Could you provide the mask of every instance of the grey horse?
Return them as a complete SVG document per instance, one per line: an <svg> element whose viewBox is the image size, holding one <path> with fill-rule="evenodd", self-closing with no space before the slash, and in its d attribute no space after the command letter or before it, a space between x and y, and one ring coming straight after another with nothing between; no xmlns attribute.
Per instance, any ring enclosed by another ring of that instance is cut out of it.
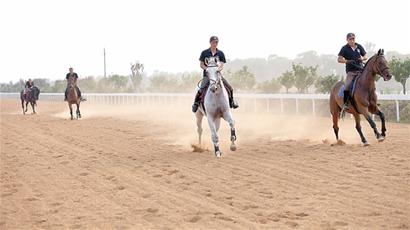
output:
<svg viewBox="0 0 410 230"><path fill-rule="evenodd" d="M231 139L230 151L236 151L236 146L235 142L237 138L235 130L235 123L232 117L231 111L230 111L228 95L227 91L223 84L222 77L219 71L219 64L216 59L209 59L207 65L206 74L210 81L210 85L206 91L206 94L203 105L202 104L195 114L197 123L197 130L199 137L199 145L201 145L202 125L202 118L206 115L210 129L216 157L221 157L222 153L219 147L219 139L217 133L220 127L221 118L228 122L231 132Z"/></svg>

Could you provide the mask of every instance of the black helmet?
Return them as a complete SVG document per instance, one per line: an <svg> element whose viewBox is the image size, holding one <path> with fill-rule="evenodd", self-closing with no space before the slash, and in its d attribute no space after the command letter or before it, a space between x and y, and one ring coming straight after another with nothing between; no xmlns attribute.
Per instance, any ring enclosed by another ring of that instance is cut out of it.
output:
<svg viewBox="0 0 410 230"><path fill-rule="evenodd" d="M210 39L209 43L210 42L211 43L213 41L219 42L219 40L217 36L211 36Z"/></svg>

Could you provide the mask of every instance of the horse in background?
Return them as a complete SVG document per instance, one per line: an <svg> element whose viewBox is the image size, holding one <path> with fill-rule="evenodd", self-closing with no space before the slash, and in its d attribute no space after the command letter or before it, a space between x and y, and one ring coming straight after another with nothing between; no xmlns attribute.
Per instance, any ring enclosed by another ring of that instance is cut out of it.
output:
<svg viewBox="0 0 410 230"><path fill-rule="evenodd" d="M384 56L384 50L380 49L377 54L371 57L367 62L362 73L358 76L357 76L352 84L351 98L349 102L349 107L347 112L352 114L354 117L356 125L356 129L360 136L362 142L364 146L369 145L361 130L360 119L360 114L362 114L368 122L373 130L377 139L379 142L383 141L386 136L386 132L385 117L378 107L375 83L375 78L376 74L382 76L385 81L390 80L392 76L389 70L388 63ZM338 122L343 104L343 92L345 85L343 81L338 81L333 87L330 94L329 106L333 121L333 127L336 139L339 143L339 139L338 130L339 132ZM381 121L381 132L380 134L370 114L374 114L379 116Z"/></svg>
<svg viewBox="0 0 410 230"><path fill-rule="evenodd" d="M36 114L35 108L37 105L36 101L39 99L40 90L39 89L37 86L33 86L31 89L30 88L26 94L24 94L24 90L23 89L20 93L20 96L23 113L25 115L28 110L28 105L30 102L30 104L32 108L33 114Z"/></svg>
<svg viewBox="0 0 410 230"><path fill-rule="evenodd" d="M215 156L217 157L221 157L222 153L219 146L219 139L217 133L220 127L220 122L222 117L226 121L227 121L230 127L231 135L230 139L231 141L230 150L235 152L236 148L235 142L237 138L236 135L234 120L233 120L229 104L228 92L223 84L222 77L218 69L219 67L218 61L214 58L210 58L207 62L206 74L210 81L210 84L206 92L204 99L196 113L197 130L199 138L199 145L201 145L202 125L202 120L205 115L207 117L208 123L211 133L211 138L214 146Z"/></svg>
<svg viewBox="0 0 410 230"><path fill-rule="evenodd" d="M67 101L70 111L71 120L75 119L74 118L73 113L73 109L72 105L75 104L76 106L76 117L77 119L81 118L80 108L81 98L78 96L76 88L77 83L77 79L73 77L69 77L68 79L67 88Z"/></svg>

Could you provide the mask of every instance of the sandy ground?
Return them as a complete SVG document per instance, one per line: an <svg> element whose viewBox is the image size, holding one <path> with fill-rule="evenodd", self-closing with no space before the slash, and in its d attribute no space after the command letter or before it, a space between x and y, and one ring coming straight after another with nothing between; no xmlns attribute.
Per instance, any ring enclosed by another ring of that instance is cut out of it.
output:
<svg viewBox="0 0 410 230"><path fill-rule="evenodd" d="M220 132L223 157L217 160L211 151L193 152L190 146L196 142L196 125L188 104L185 110L172 108L157 109L137 106L98 106L85 103L82 108L83 119L69 121L67 107L63 102L54 103L40 102L37 115L22 115L17 100L1 100L0 209L0 229L218 229L410 229L410 125L388 123L388 137L383 143L377 143L367 123L362 124L371 146L362 147L352 121L347 119L341 123L341 137L347 144L343 146L331 146L321 140L334 141L330 118L275 116L267 114L242 114L240 110L233 113L237 122L238 148L237 152L230 152L228 126L224 123ZM208 127L204 121L206 148L211 149Z"/></svg>

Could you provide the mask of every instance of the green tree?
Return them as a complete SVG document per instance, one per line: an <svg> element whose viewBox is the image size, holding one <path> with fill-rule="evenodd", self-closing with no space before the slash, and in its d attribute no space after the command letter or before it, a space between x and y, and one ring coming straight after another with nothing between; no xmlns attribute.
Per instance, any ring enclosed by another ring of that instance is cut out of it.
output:
<svg viewBox="0 0 410 230"><path fill-rule="evenodd" d="M292 67L293 73L295 77L295 86L298 90L299 93L306 93L308 88L312 85L313 85L317 77L317 66L313 67L314 66L309 66L307 67L300 64L292 64Z"/></svg>
<svg viewBox="0 0 410 230"><path fill-rule="evenodd" d="M242 90L249 90L255 85L256 81L255 76L250 72L249 71L247 66L243 66L240 70L231 74L225 75L228 77L227 78L234 88Z"/></svg>
<svg viewBox="0 0 410 230"><path fill-rule="evenodd" d="M276 79L270 79L272 80L265 81L261 83L258 84L258 88L260 92L265 93L278 93L280 91L281 87L281 86L280 82Z"/></svg>
<svg viewBox="0 0 410 230"><path fill-rule="evenodd" d="M179 92L179 88L180 84L178 77L174 74L165 72L154 72L150 77L150 85L149 90L152 92Z"/></svg>
<svg viewBox="0 0 410 230"><path fill-rule="evenodd" d="M340 77L340 76L335 75L331 74L333 75L328 75L323 77L319 77L315 82L316 92L321 93L330 93L332 87L339 81Z"/></svg>
<svg viewBox="0 0 410 230"><path fill-rule="evenodd" d="M393 57L389 63L390 71L391 73L394 77L396 81L402 84L403 88L403 93L406 94L406 82L407 80L410 76L410 58L407 58L403 60L399 58Z"/></svg>
<svg viewBox="0 0 410 230"><path fill-rule="evenodd" d="M130 79L132 83L132 86L134 90L139 90L141 86L142 80L143 79L144 65L141 63L137 62L129 64L131 65L131 74L132 74Z"/></svg>
<svg viewBox="0 0 410 230"><path fill-rule="evenodd" d="M289 71L285 71L279 78L279 80L280 84L284 86L286 90L286 93L288 93L288 90L294 86L295 82L295 78L293 72Z"/></svg>
<svg viewBox="0 0 410 230"><path fill-rule="evenodd" d="M192 92L195 88L202 77L202 74L199 72L186 72L181 74L180 79L179 88L179 92Z"/></svg>

